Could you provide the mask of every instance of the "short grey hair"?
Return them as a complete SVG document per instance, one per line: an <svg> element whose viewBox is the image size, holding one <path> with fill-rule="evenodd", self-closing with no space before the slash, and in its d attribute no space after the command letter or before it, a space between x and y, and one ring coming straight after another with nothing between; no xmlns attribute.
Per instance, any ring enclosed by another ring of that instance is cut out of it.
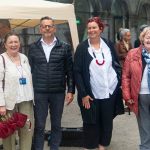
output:
<svg viewBox="0 0 150 150"><path fill-rule="evenodd" d="M40 19L40 23L44 20L51 20L54 24L54 19L48 16L45 16Z"/></svg>
<svg viewBox="0 0 150 150"><path fill-rule="evenodd" d="M128 32L130 32L130 29L124 28L120 31L120 38L123 39L123 36Z"/></svg>

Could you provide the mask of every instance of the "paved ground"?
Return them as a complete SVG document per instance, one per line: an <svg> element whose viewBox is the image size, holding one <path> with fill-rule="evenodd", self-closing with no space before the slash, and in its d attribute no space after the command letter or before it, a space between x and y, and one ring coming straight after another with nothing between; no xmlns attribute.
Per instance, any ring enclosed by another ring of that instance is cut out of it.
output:
<svg viewBox="0 0 150 150"><path fill-rule="evenodd" d="M119 116L114 119L114 126L112 139L111 144L108 148L108 150L138 150L139 139L139 135L137 126L137 122L134 114L128 115L128 113L124 113L126 114ZM82 123L79 109L75 101L69 106L65 107L62 120L62 126L65 127L81 127L82 125ZM60 150L80 150L83 148L75 147L60 147ZM44 150L49 150L49 146L48 148L46 141L45 144ZM50 126L47 122L47 129L49 129L48 125L49 126Z"/></svg>
<svg viewBox="0 0 150 150"><path fill-rule="evenodd" d="M114 119L114 126L112 139L111 144L108 148L108 150L138 150L139 138L136 119L134 114L128 115L128 113L125 114L120 116L119 116ZM65 107L62 120L62 126L65 127L81 127L82 125L81 117L79 109L76 103L76 101L75 101L69 106L65 106ZM60 147L60 150L81 150L84 148L74 147ZM50 128L49 118L47 118L47 122L46 129L49 130ZM49 150L49 148L47 144L47 142L45 142L44 150Z"/></svg>

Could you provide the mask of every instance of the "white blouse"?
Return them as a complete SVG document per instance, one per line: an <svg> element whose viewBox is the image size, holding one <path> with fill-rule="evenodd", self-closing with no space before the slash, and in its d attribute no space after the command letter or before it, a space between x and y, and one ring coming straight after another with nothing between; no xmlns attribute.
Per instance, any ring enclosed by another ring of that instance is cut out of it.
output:
<svg viewBox="0 0 150 150"><path fill-rule="evenodd" d="M89 46L88 51L93 58L89 67L90 75L90 81L92 92L95 98L98 99L105 99L110 97L110 94L114 94L113 93L118 83L117 75L115 71L112 66L112 58L110 49L107 45L103 40L104 39L100 39L100 48L98 51L93 48L90 43L90 40L89 42ZM102 51L104 55L105 62L103 65L99 65L96 63L96 59L100 62L100 63L104 61L103 60ZM95 58L93 54L93 50L95 52L96 58Z"/></svg>
<svg viewBox="0 0 150 150"><path fill-rule="evenodd" d="M13 110L15 106L16 103L19 103L25 101L30 101L34 99L33 89L31 72L29 64L27 57L23 54L20 53L21 63L23 74L25 75L27 82L27 84L25 85L20 85L19 81L20 75L16 66L10 59L6 53L1 54L4 56L5 60L6 67L4 70L3 62L1 56L0 57L0 106L6 106L6 109L11 110ZM4 71L5 73L5 87L3 92L2 84L2 81L4 77Z"/></svg>
<svg viewBox="0 0 150 150"><path fill-rule="evenodd" d="M18 77L18 79L23 77L24 78L26 79L26 84L19 84L18 90L18 94L16 103L18 103L22 102L23 98L25 101L32 100L33 98L31 94L29 95L28 89L29 91L29 89L32 90L30 84L31 84L27 73L21 65L20 66L16 66L17 68L17 74L16 74Z"/></svg>

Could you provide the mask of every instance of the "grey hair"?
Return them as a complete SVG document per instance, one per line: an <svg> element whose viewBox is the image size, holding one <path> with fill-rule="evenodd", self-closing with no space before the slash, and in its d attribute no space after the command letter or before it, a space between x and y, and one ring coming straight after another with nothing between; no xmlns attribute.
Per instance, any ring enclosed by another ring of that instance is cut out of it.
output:
<svg viewBox="0 0 150 150"><path fill-rule="evenodd" d="M53 18L52 18L48 16L45 16L40 19L40 23L44 20L51 20L54 24L54 22Z"/></svg>
<svg viewBox="0 0 150 150"><path fill-rule="evenodd" d="M120 38L123 39L123 38L125 34L125 33L130 32L130 30L126 28L123 28L120 32Z"/></svg>

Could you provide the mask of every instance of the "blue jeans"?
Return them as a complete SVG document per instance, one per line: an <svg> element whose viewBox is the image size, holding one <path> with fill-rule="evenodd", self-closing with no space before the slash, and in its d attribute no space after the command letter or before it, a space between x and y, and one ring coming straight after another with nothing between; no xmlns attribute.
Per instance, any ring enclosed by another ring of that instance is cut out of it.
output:
<svg viewBox="0 0 150 150"><path fill-rule="evenodd" d="M63 110L64 105L65 93L35 93L35 99L34 114L35 120L34 137L33 142L34 148L34 150L43 150L44 144L44 132L46 123L46 119L48 114L48 109L50 110L49 113L50 111L51 129L51 133L50 146L51 150L58 150L60 142L61 142L61 121Z"/></svg>

